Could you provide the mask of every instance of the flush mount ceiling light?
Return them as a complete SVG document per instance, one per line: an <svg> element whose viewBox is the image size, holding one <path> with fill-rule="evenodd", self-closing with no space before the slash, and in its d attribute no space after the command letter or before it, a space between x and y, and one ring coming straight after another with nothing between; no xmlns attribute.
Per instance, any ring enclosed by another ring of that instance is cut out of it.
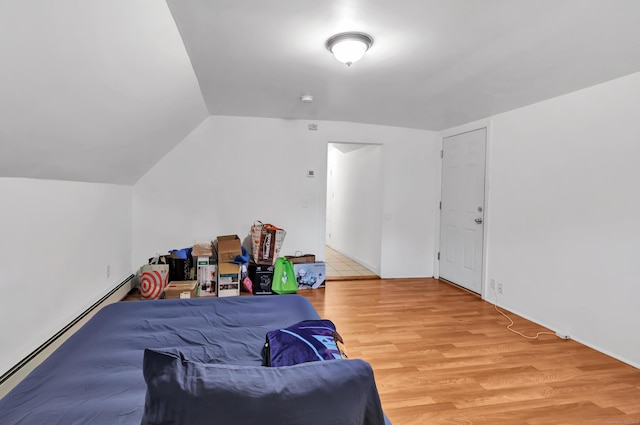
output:
<svg viewBox="0 0 640 425"><path fill-rule="evenodd" d="M333 36L327 40L326 45L327 49L332 52L335 58L340 62L344 63L349 66L361 59L366 51L373 45L373 38L367 34L356 32L345 32Z"/></svg>

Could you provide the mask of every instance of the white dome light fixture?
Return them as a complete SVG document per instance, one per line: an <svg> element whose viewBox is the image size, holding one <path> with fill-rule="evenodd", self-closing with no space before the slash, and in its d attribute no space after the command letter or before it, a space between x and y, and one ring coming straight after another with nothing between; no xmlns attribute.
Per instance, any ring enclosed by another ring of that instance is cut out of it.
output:
<svg viewBox="0 0 640 425"><path fill-rule="evenodd" d="M338 61L350 66L362 58L365 53L373 44L373 38L366 34L358 32L345 32L333 36L328 39L326 43L327 49L332 52L334 56Z"/></svg>

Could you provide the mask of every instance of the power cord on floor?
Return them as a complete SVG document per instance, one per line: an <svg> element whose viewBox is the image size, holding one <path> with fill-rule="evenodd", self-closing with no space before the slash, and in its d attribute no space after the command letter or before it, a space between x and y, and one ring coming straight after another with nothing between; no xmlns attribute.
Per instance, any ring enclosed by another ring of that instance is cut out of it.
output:
<svg viewBox="0 0 640 425"><path fill-rule="evenodd" d="M512 328L514 325L514 321L506 314L499 309L497 305L498 297L497 291L496 291L495 286L493 289L495 297L494 307L496 311L509 320L510 324L505 328L508 330L524 338L529 339L539 339L540 335L548 334L549 335L557 335L554 333L545 331L537 332L535 336L529 336L522 333Z"/></svg>

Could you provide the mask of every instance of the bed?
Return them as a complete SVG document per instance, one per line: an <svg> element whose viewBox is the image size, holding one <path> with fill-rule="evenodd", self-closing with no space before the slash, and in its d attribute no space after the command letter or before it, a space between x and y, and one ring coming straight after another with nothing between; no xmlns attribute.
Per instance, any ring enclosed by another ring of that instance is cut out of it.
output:
<svg viewBox="0 0 640 425"><path fill-rule="evenodd" d="M307 298L296 295L279 296L212 298L119 302L106 307L101 310L0 401L1 424L67 425L82 424L110 425L155 424L299 424L374 425L391 424L382 412L373 374L368 364L358 359L313 362L279 368L263 367L261 353L267 331L288 326L299 321L320 318Z"/></svg>

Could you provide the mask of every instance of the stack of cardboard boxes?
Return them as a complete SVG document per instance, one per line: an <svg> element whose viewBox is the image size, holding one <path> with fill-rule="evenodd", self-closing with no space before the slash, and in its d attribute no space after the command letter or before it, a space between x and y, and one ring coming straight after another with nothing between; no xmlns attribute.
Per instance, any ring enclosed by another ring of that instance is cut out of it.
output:
<svg viewBox="0 0 640 425"><path fill-rule="evenodd" d="M213 243L210 241L196 241L193 246L192 255L196 269L196 277L199 290L198 296L215 296L216 294L215 280L216 274L216 269L215 258L213 252Z"/></svg>
<svg viewBox="0 0 640 425"><path fill-rule="evenodd" d="M195 274L196 280L170 281L164 291L164 298L168 299L175 298L188 298L212 296L222 297L240 295L240 265L231 263L237 256L242 254L241 242L237 235L217 236L217 244L209 241L194 243L191 253L195 267Z"/></svg>
<svg viewBox="0 0 640 425"><path fill-rule="evenodd" d="M190 273L197 280L171 281L165 289L164 298L187 298L213 296L223 297L240 295L241 278L246 272L252 283L252 294L257 295L268 295L273 294L272 287L275 260L271 263L264 261L257 263L253 257L244 272L239 264L232 263L238 255L242 255L242 246L240 238L236 235L217 236L216 242L195 242L191 251L196 273ZM298 289L316 289L325 285L326 273L326 267L324 262L316 262L315 255L310 254L285 257L293 263Z"/></svg>
<svg viewBox="0 0 640 425"><path fill-rule="evenodd" d="M193 298L198 296L199 289L196 280L192 262L189 253L193 250L186 248L183 249L170 251L168 258L169 270L169 282L164 289L162 297L166 299L179 298Z"/></svg>
<svg viewBox="0 0 640 425"><path fill-rule="evenodd" d="M218 262L217 277L217 294L219 297L232 296L240 295L240 265L231 262L238 256L242 254L241 241L237 235L217 236L217 258Z"/></svg>

